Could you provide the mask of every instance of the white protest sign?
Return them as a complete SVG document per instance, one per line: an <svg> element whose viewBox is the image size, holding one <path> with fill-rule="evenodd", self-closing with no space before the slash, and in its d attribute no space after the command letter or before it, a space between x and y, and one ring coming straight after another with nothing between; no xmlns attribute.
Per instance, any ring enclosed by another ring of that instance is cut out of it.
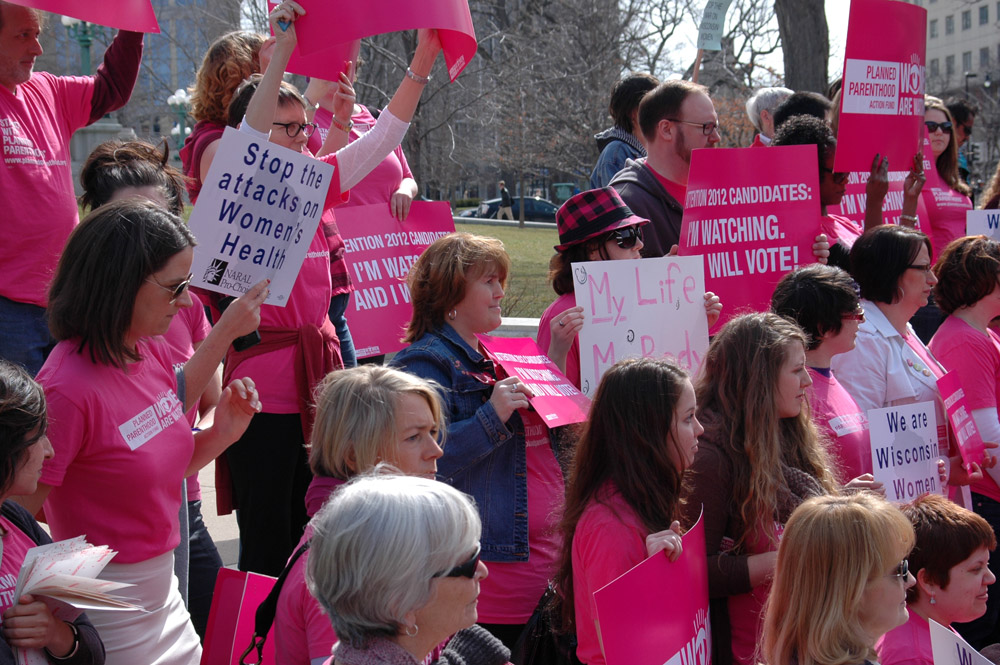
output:
<svg viewBox="0 0 1000 665"><path fill-rule="evenodd" d="M576 303L584 308L585 321L579 335L581 366L581 392L592 396L604 372L618 360L631 357L653 357L670 359L693 376L701 366L708 343L708 330L704 304L704 270L702 256L680 257L665 256L659 258L573 263Z"/></svg>
<svg viewBox="0 0 1000 665"><path fill-rule="evenodd" d="M717 51L722 49L721 40L724 29L725 17L732 0L708 0L705 7L700 25L697 45L698 49Z"/></svg>
<svg viewBox="0 0 1000 665"><path fill-rule="evenodd" d="M887 498L892 502L903 503L908 502L927 492L939 493L941 489L938 477L937 463L938 457L938 435L934 401L869 410L868 415L874 479L884 484Z"/></svg>
<svg viewBox="0 0 1000 665"><path fill-rule="evenodd" d="M960 636L948 628L929 618L930 634L934 665L993 665L991 661L982 655L972 647Z"/></svg>
<svg viewBox="0 0 1000 665"><path fill-rule="evenodd" d="M229 295L240 296L265 277L272 280L267 304L285 306L321 217L333 173L333 166L301 153L261 140L227 127L189 221L189 226L199 242L194 251L192 285Z"/></svg>
<svg viewBox="0 0 1000 665"><path fill-rule="evenodd" d="M1000 210L968 210L966 213L966 221L967 235L973 236L978 235L984 235L1000 242Z"/></svg>

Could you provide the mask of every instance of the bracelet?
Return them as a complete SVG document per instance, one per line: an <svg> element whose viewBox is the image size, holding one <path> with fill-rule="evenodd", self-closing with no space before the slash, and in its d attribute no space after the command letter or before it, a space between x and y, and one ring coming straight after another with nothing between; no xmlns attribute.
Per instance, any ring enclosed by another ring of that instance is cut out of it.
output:
<svg viewBox="0 0 1000 665"><path fill-rule="evenodd" d="M314 103L309 100L304 94L302 97L305 103L306 107L306 111L315 111L318 107L318 103Z"/></svg>
<svg viewBox="0 0 1000 665"><path fill-rule="evenodd" d="M80 636L79 631L75 624L71 622L63 622L69 626L73 635L73 642L72 647L69 653L63 656L57 656L50 651L47 647L43 650L54 660L59 661L66 661L76 656L80 646Z"/></svg>
<svg viewBox="0 0 1000 665"><path fill-rule="evenodd" d="M344 131L348 133L350 132L354 125L353 120L348 120L346 124L339 122L335 116L332 120L333 126L340 130Z"/></svg>
<svg viewBox="0 0 1000 665"><path fill-rule="evenodd" d="M913 222L911 223L916 224L920 221L916 215L910 215L900 214L900 220L902 221Z"/></svg>
<svg viewBox="0 0 1000 665"><path fill-rule="evenodd" d="M406 77L421 85L425 85L431 80L431 76L423 76L416 74L409 66L406 71Z"/></svg>

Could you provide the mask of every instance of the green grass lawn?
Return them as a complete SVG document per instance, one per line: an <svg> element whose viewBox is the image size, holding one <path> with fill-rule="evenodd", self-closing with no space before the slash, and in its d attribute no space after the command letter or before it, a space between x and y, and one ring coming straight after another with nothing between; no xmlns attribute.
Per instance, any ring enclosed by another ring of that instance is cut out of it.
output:
<svg viewBox="0 0 1000 665"><path fill-rule="evenodd" d="M553 246L559 243L555 225L542 229L470 224L456 224L456 230L497 238L501 240L511 258L512 266L505 297L503 301L503 315L517 317L539 317L544 310L557 296L547 281L548 263L554 253Z"/></svg>

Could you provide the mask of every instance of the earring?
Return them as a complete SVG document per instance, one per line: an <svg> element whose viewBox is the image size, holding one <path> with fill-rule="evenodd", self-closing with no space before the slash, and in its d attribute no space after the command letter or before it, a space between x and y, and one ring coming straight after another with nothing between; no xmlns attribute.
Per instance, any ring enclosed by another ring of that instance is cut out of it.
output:
<svg viewBox="0 0 1000 665"><path fill-rule="evenodd" d="M905 296L905 292L902 288L901 286L897 286L898 296L897 301L901 301Z"/></svg>
<svg viewBox="0 0 1000 665"><path fill-rule="evenodd" d="M447 315L447 316L449 320L454 321L457 317L457 311L456 309L452 309Z"/></svg>
<svg viewBox="0 0 1000 665"><path fill-rule="evenodd" d="M410 632L411 628L410 626L407 626L404 632L408 637L412 638L417 636L419 630L417 625L415 623L412 627L412 633Z"/></svg>
<svg viewBox="0 0 1000 665"><path fill-rule="evenodd" d="M936 599L934 595L932 594L929 602L931 605L935 605L936 603Z"/></svg>

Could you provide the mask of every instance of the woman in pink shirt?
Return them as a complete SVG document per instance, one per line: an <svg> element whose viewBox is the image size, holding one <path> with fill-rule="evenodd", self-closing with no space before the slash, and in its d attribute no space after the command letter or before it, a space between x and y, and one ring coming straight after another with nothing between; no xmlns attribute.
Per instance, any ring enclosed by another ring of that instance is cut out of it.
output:
<svg viewBox="0 0 1000 665"><path fill-rule="evenodd" d="M587 423L579 441L569 481L562 528L564 540L557 583L562 599L564 626L575 628L578 641L577 658L587 665L606 663L593 598L594 592L647 558L662 553L675 561L682 551L680 524L677 520L683 472L692 462L703 429L696 416L695 391L685 372L667 361L643 358L619 361L606 372L596 392Z"/></svg>

